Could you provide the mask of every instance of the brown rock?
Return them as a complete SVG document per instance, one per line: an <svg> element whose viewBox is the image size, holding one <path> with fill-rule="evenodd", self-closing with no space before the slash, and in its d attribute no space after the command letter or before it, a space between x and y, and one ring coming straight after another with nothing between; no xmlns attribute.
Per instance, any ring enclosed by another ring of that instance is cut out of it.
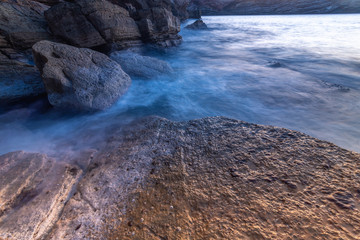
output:
<svg viewBox="0 0 360 240"><path fill-rule="evenodd" d="M76 185L82 173L79 168L66 164L57 162L53 159L41 154L33 154L21 152L15 152L0 156L0 239L14 239L18 240L33 239L44 239L58 220L66 203L73 193Z"/></svg>
<svg viewBox="0 0 360 240"><path fill-rule="evenodd" d="M125 93L131 84L131 78L122 70L120 65L103 54L89 49L82 49L63 44L46 41L41 41L33 46L33 51L35 62L41 73L48 96L49 102L54 106L62 108L85 111L91 111L104 109L109 107Z"/></svg>
<svg viewBox="0 0 360 240"><path fill-rule="evenodd" d="M360 235L357 226L360 221L359 206L360 200L357 192L360 187L360 155L340 148L330 143L318 140L298 132L267 126L262 126L224 118L218 117L178 123L158 118L146 119L124 129L131 129L112 138L111 142L94 158L93 166L80 183L77 194L68 203L61 218L49 238L52 239L249 239L358 239Z"/></svg>

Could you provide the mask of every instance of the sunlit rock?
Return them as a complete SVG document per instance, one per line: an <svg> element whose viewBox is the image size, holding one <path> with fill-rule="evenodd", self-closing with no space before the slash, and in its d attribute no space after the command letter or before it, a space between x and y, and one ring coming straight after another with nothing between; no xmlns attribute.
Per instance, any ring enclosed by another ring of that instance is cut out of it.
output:
<svg viewBox="0 0 360 240"><path fill-rule="evenodd" d="M82 175L82 170L73 165L59 162L42 154L35 154L20 152L15 152L0 156L0 239L19 240L44 239L52 229L61 216L63 208L74 192L75 192L77 183Z"/></svg>

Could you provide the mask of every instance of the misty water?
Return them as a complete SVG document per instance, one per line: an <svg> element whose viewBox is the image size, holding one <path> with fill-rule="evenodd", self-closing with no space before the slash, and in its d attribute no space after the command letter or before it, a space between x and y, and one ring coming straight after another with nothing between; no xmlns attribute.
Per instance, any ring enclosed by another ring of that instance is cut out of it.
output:
<svg viewBox="0 0 360 240"><path fill-rule="evenodd" d="M183 42L181 46L164 51L143 48L143 54L157 57L168 62L174 69L174 73L149 80L134 78L130 90L110 109L94 114L74 115L45 107L41 101L3 112L0 117L0 153L21 150L52 153L62 151L62 146L67 146L69 151L76 151L90 146L94 147L104 133L111 131L114 125L122 125L145 116L156 115L177 121L213 116L225 116L254 123L278 126L300 131L321 139L330 141L344 148L360 152L360 15L255 16L224 16L202 17L210 29L202 31L182 29ZM190 19L185 25L194 21Z"/></svg>

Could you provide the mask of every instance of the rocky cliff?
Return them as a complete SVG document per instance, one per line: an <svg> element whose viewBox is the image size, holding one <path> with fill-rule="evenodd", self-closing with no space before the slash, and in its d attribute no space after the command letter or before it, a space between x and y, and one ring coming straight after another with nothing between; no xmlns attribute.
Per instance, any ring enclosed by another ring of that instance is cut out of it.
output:
<svg viewBox="0 0 360 240"><path fill-rule="evenodd" d="M360 13L360 2L355 0L212 0L208 1L202 0L193 0L188 10L201 9L203 14L208 15L228 15L261 14L311 14L334 13Z"/></svg>
<svg viewBox="0 0 360 240"><path fill-rule="evenodd" d="M137 0L122 1L114 0L79 0L73 1L51 0L2 0L0 4L0 105L5 105L22 100L45 95L45 88L39 72L34 63L31 52L31 47L36 43L42 40L50 40L63 43L82 48L93 48L104 52L110 49L121 49L144 43L148 43L163 47L175 46L181 43L180 28L180 19L185 19L187 15L186 9L188 0L167 1Z"/></svg>
<svg viewBox="0 0 360 240"><path fill-rule="evenodd" d="M263 126L219 117L178 123L159 118L147 118L123 128L113 127L111 135L97 146L98 151L88 151L71 160L66 158L66 153L59 153L57 160L44 155L19 152L6 154L0 157L0 239L170 239L349 239L359 239L360 207L360 155L340 148L330 143L319 140L298 132L269 126Z"/></svg>

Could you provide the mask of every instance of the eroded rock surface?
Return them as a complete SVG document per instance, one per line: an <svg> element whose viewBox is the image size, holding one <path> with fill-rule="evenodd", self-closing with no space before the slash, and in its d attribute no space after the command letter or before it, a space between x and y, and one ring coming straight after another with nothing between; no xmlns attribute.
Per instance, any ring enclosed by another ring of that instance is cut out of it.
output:
<svg viewBox="0 0 360 240"><path fill-rule="evenodd" d="M78 48L63 44L46 41L41 41L33 46L33 51L35 62L41 73L48 96L49 101L53 106L76 110L91 111L104 109L109 107L119 99L127 90L131 83L131 79L122 69L120 65L103 54L89 49Z"/></svg>
<svg viewBox="0 0 360 240"><path fill-rule="evenodd" d="M123 130L108 140L108 145L98 153L78 187L78 191L65 207L63 215L48 239L310 239L358 239L360 235L358 227L360 222L359 204L360 200L360 155L340 148L330 143L318 140L298 132L269 126L262 126L224 118L218 117L179 123L157 118L149 118L130 126L131 130Z"/></svg>
<svg viewBox="0 0 360 240"><path fill-rule="evenodd" d="M118 63L119 63L124 71L132 77L137 77L149 79L164 74L168 74L174 71L173 70L170 65L166 62L153 57L143 56L135 52L129 50L127 51L121 51L113 52L109 57Z"/></svg>
<svg viewBox="0 0 360 240"><path fill-rule="evenodd" d="M18 240L33 239L44 239L49 233L59 218L66 203L75 191L75 188L82 174L82 170L75 166L59 162L42 154L35 154L20 152L15 152L0 156L0 239L14 239Z"/></svg>

